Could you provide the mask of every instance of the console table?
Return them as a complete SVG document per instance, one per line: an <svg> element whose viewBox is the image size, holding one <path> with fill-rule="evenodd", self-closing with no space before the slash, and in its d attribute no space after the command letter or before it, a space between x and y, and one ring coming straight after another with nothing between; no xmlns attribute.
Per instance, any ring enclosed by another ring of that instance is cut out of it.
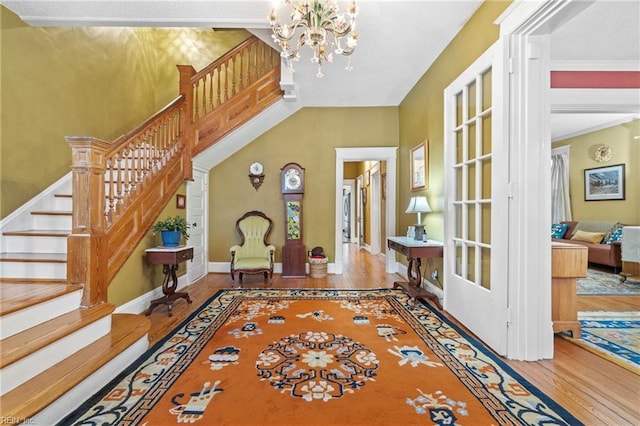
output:
<svg viewBox="0 0 640 426"><path fill-rule="evenodd" d="M557 242L552 242L552 312L553 332L570 331L573 338L581 338L581 326L577 316L577 296L576 281L578 277L587 277L587 268L588 248L582 245Z"/></svg>
<svg viewBox="0 0 640 426"><path fill-rule="evenodd" d="M152 301L145 315L149 316L155 307L162 304L167 305L168 309L168 315L172 316L173 301L183 297L188 303L192 302L187 292L176 292L177 284L177 277L176 272L180 263L193 258L193 247L182 246L180 247L157 247L145 250L146 254L146 260L148 265L163 264L164 280L162 286L164 296L156 299Z"/></svg>
<svg viewBox="0 0 640 426"><path fill-rule="evenodd" d="M403 288L411 297L415 301L416 298L426 298L434 302L439 309L443 309L437 296L433 293L427 290L422 287L421 259L443 257L443 244L439 242L431 240L425 242L406 237L390 237L388 240L388 248L406 256L408 260L408 268L407 272L408 278L408 282L402 281L396 281L393 288Z"/></svg>

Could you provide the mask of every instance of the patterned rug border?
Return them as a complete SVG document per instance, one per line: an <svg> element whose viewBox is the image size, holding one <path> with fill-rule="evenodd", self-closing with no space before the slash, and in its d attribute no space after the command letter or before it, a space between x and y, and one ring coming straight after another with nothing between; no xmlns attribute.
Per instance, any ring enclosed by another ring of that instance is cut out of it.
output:
<svg viewBox="0 0 640 426"><path fill-rule="evenodd" d="M117 384L148 360L149 356L158 350L179 330L191 321L208 305L226 293L249 293L253 292L264 293L274 293L273 297L282 292L290 292L289 298L305 298L312 299L330 297L348 297L345 293L381 293L370 297L385 297L391 295L403 296L408 299L408 295L401 290L386 288L356 289L313 289L279 288L277 289L220 289L196 309L170 332L98 391L63 419L57 423L57 426L68 426L70 421L77 420L79 412L85 412L108 394L111 388ZM416 299L422 306L435 315L449 327L454 330L461 336L475 346L477 350L487 357L506 373L519 382L526 390L539 399L551 410L561 417L569 425L584 425L569 412L512 368L498 356L489 349L486 345L453 322L439 311L423 300ZM276 297L284 297L280 295Z"/></svg>
<svg viewBox="0 0 640 426"><path fill-rule="evenodd" d="M619 274L599 270L599 269L588 268L587 276L582 278L578 278L577 283L576 294L584 296L610 295L611 296L640 296L640 282L632 278L628 278L624 283L619 280ZM610 280L616 284L621 286L621 288L612 288L598 282L604 277ZM596 291L589 285L585 282L595 282L599 289Z"/></svg>
<svg viewBox="0 0 640 426"><path fill-rule="evenodd" d="M576 339L566 333L560 333L559 336L568 341L596 355L630 371L640 376L640 368L631 362L631 361L620 358L591 343L586 342L581 339ZM578 320L604 320L613 318L622 320L627 319L638 319L640 316L640 312L634 311L619 312L611 311L580 311L578 314Z"/></svg>

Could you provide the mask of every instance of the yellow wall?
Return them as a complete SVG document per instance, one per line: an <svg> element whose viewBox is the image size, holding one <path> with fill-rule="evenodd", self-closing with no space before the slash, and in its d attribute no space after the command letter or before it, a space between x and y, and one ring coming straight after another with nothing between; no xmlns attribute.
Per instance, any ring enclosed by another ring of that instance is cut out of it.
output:
<svg viewBox="0 0 640 426"><path fill-rule="evenodd" d="M235 221L249 210L260 210L274 221L270 242L276 246L276 261L280 261L281 249L284 243L284 211L280 181L280 170L286 163L296 162L305 168L305 194L303 200L303 241L308 250L315 246L322 246L330 261L334 260L335 210L335 179L336 147L398 146L398 111L396 107L374 108L305 108L299 111L211 170L209 184L209 260L215 262L229 262L229 247L240 241L235 229ZM257 192L250 183L248 177L248 166L255 161L261 161L265 167L266 176L262 186Z"/></svg>
<svg viewBox="0 0 640 426"><path fill-rule="evenodd" d="M416 216L404 213L411 196L426 195L433 212L422 215L422 220L430 238L442 241L444 236L444 219L443 215L444 199L444 172L443 168L444 150L444 89L498 39L499 27L492 22L510 5L510 1L485 1L465 26L456 36L405 98L400 105L400 136L398 188L398 234L405 234L408 226L415 222ZM409 151L424 140L429 141L428 189L414 192L410 191ZM427 265L424 276L429 278L432 270L437 269L442 272L442 261L430 259ZM401 256L397 259L406 262Z"/></svg>
<svg viewBox="0 0 640 426"><path fill-rule="evenodd" d="M106 140L112 140L135 127L178 95L178 73L175 64L193 64L198 70L250 35L244 30L214 32L210 30L165 30L146 28L98 27L29 27L9 10L0 5L1 60L0 83L2 88L1 109L0 153L1 217L3 218L70 171L70 149L64 138L68 135L89 135Z"/></svg>
<svg viewBox="0 0 640 426"><path fill-rule="evenodd" d="M202 53L201 47L184 47L182 31L122 28L34 28L26 26L10 12L1 8L2 74L2 217L68 172L70 158L64 135L87 134L112 140L173 98L177 91L176 63L195 63L193 55ZM277 246L277 261L284 241L282 197L280 191L280 167L289 162L297 162L306 168L306 193L304 199L304 242L307 247L323 246L330 259L334 259L335 201L335 147L398 146L398 230L404 231L416 217L403 214L410 196L421 194L409 191L408 150L426 139L430 140L429 189L425 191L435 212L424 216L427 229L434 238L442 238L442 142L443 138L442 93L447 84L495 41L499 30L491 22L508 6L508 2L491 1L482 5L476 14L409 94L399 107L361 108L306 108L293 115L211 170L209 186L209 261L224 262L229 260L228 248L238 241L234 225L238 217L248 210L261 210L275 220L271 242ZM158 244L148 235L109 288L109 300L118 306L147 292L161 281L161 272L144 265L144 248ZM235 37L240 42L247 32L206 32L198 35L211 37L209 48L220 47L220 55L235 43L225 44ZM265 165L266 180L258 192L248 181L248 165L259 160ZM171 202L161 217L172 214ZM28 172L24 172L22 164L33 165ZM218 57L211 53L205 64Z"/></svg>
<svg viewBox="0 0 640 426"><path fill-rule="evenodd" d="M640 136L640 119L635 121L560 141L553 144L553 148L569 145L570 183L570 192L573 220L592 220L615 221L632 225L640 225L640 141L633 138ZM625 200L597 201L584 201L584 170L618 164L625 164L625 191L626 195ZM596 162L594 155L596 148L604 144L610 146L612 150L612 159L604 164Z"/></svg>
<svg viewBox="0 0 640 426"><path fill-rule="evenodd" d="M153 235L150 229L149 231L117 274L109 286L108 291L108 301L118 306L130 301L152 290L156 287L161 286L164 276L161 265L147 265L145 251L148 248L162 245L161 235ZM178 215L185 217L185 210L176 208L175 198L172 198L158 216L158 220L162 220L168 217L172 217ZM177 276L185 275L186 267L184 263L180 263ZM186 185L182 184L177 194L186 195ZM183 239L182 244L186 243Z"/></svg>

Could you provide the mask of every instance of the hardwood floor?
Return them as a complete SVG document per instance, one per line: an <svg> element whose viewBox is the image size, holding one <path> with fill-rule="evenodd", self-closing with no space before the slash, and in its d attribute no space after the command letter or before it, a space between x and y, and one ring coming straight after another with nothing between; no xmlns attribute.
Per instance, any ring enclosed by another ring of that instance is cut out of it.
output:
<svg viewBox="0 0 640 426"><path fill-rule="evenodd" d="M586 425L605 425L609 426L640 425L640 377L557 336L555 340L554 359L535 362L505 360L512 368L570 412ZM383 256L373 256L365 251L360 251L352 244L345 244L343 276L330 275L322 279L283 279L279 274L273 277L272 288L390 288L399 276L385 273ZM188 304L182 300L175 303L172 317L167 317L166 308L157 308L151 316L150 345L154 344L167 334L218 290L231 287L230 274L209 274L186 289L194 303ZM615 297L607 296L578 296L578 309L583 311L594 310L619 311L640 310L640 296ZM262 276L245 276L243 288L265 288Z"/></svg>

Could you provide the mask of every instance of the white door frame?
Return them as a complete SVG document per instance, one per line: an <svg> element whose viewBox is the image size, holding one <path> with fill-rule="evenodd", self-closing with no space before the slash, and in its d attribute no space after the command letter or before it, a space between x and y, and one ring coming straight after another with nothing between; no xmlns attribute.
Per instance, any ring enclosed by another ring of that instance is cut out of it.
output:
<svg viewBox="0 0 640 426"><path fill-rule="evenodd" d="M589 1L577 2L570 0L516 0L495 22L500 25L500 34L510 46L509 67L510 71L509 140L509 152L510 186L509 259L506 266L508 270L510 319L509 320L507 358L522 360L535 360L553 357L553 334L551 316L551 241L549 237L551 222L550 200L551 190L549 161L551 153L550 130L550 57L549 34L555 29L590 5Z"/></svg>
<svg viewBox="0 0 640 426"><path fill-rule="evenodd" d="M376 162L370 170L371 184L370 216L371 220L370 226L371 238L370 250L371 254L376 255L380 254L381 250L381 240L380 236L381 230L381 216L380 212L381 204L381 197L380 186L381 180L380 167L380 163Z"/></svg>
<svg viewBox="0 0 640 426"><path fill-rule="evenodd" d="M335 148L336 152L335 203L335 257L334 274L342 274L343 270L342 227L342 189L344 173L344 162L355 161L365 161L369 160L378 161L386 161L387 173L386 235L385 236L385 245L387 238L395 233L396 227L396 165L397 151L398 147L371 147L367 148ZM396 267L395 256L386 256L386 273L396 273Z"/></svg>

